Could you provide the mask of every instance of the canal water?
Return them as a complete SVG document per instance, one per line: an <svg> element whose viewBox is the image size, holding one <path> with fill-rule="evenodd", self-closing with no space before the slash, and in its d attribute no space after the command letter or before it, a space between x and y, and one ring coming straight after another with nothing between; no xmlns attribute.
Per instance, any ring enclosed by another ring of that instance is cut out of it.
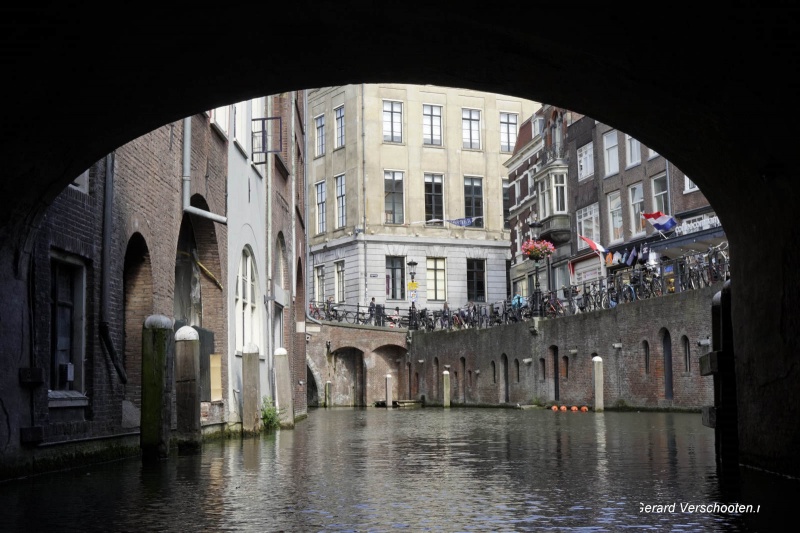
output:
<svg viewBox="0 0 800 533"><path fill-rule="evenodd" d="M0 484L1 531L92 531L115 532L166 531L296 531L300 532L423 531L766 531L800 494L795 481L754 483L750 492L722 490L716 476L713 430L703 426L699 413L557 412L541 409L466 408L364 409L314 409L294 428L255 438L207 442L199 455L177 456L151 467L134 458Z"/></svg>

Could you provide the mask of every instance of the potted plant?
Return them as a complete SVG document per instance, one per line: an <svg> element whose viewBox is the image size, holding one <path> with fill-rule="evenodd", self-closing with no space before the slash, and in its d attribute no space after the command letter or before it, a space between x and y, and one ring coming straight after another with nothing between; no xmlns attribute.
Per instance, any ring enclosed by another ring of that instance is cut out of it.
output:
<svg viewBox="0 0 800 533"><path fill-rule="evenodd" d="M522 243L521 252L529 258L535 261L539 261L544 259L551 255L555 252L555 247L551 242L543 239L539 240L534 239L530 239Z"/></svg>

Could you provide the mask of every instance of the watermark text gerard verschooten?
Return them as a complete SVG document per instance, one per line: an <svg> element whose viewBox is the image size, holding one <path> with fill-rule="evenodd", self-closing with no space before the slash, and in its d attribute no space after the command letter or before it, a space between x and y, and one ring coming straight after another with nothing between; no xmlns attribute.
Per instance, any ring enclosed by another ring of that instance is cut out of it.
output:
<svg viewBox="0 0 800 533"><path fill-rule="evenodd" d="M760 512L760 505L733 503L722 503L716 502L705 504L695 504L684 502L674 502L670 504L646 504L639 502L639 513L653 513L657 514L664 513L724 513L733 514L756 513Z"/></svg>

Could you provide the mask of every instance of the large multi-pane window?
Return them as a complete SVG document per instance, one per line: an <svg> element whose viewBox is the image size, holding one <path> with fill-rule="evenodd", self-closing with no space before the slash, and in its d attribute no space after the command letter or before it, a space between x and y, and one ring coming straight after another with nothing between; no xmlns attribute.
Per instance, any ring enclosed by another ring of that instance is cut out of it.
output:
<svg viewBox="0 0 800 533"><path fill-rule="evenodd" d="M336 216L337 228L343 228L346 224L346 198L345 175L343 174L335 177L336 199L336 210L337 208Z"/></svg>
<svg viewBox="0 0 800 533"><path fill-rule="evenodd" d="M235 290L236 320L236 350L241 353L246 345L253 343L261 349L265 348L260 343L260 328L258 298L258 281L254 257L249 248L244 248L241 255Z"/></svg>
<svg viewBox="0 0 800 533"><path fill-rule="evenodd" d="M50 297L51 309L51 355L50 390L72 390L81 392L85 390L83 381L85 342L85 268L78 259L55 257L51 261L51 293Z"/></svg>
<svg viewBox="0 0 800 533"><path fill-rule="evenodd" d="M472 109L462 109L462 128L463 148L468 149L481 149L480 132L480 110Z"/></svg>
<svg viewBox="0 0 800 533"><path fill-rule="evenodd" d="M641 163L641 145L639 141L631 136L626 134L626 165L629 167Z"/></svg>
<svg viewBox="0 0 800 533"><path fill-rule="evenodd" d="M608 176L619 173L618 139L617 130L613 130L603 135L605 162L605 175Z"/></svg>
<svg viewBox="0 0 800 533"><path fill-rule="evenodd" d="M514 149L517 136L517 131L518 115L514 113L510 113L500 112L500 136L501 146L500 148L502 152L512 152Z"/></svg>
<svg viewBox="0 0 800 533"><path fill-rule="evenodd" d="M344 106L340 106L334 110L335 118L335 125L336 133L335 144L335 148L342 148L345 144L345 123Z"/></svg>
<svg viewBox="0 0 800 533"><path fill-rule="evenodd" d="M325 119L324 115L320 115L315 118L316 142L316 156L321 156L325 154Z"/></svg>
<svg viewBox="0 0 800 533"><path fill-rule="evenodd" d="M402 142L402 102L394 101L383 101L383 137L385 142Z"/></svg>
<svg viewBox="0 0 800 533"><path fill-rule="evenodd" d="M385 224L400 224L404 223L404 208L403 203L404 199L403 184L403 172L399 171L390 171L386 170L384 177L384 194Z"/></svg>
<svg viewBox="0 0 800 533"><path fill-rule="evenodd" d="M426 225L433 226L442 226L444 217L443 208L443 174L424 173L425 201L425 215Z"/></svg>
<svg viewBox="0 0 800 533"><path fill-rule="evenodd" d="M473 218L472 226L481 228L484 227L483 216L483 209L482 178L474 177L465 177L464 198L465 196L465 217L469 217Z"/></svg>
<svg viewBox="0 0 800 533"><path fill-rule="evenodd" d="M426 271L427 301L446 301L446 262L445 258L432 258L427 258Z"/></svg>
<svg viewBox="0 0 800 533"><path fill-rule="evenodd" d="M386 256L386 299L399 300L405 299L405 264L404 257L396 256Z"/></svg>
<svg viewBox="0 0 800 533"><path fill-rule="evenodd" d="M539 210L539 219L542 220L554 214L561 214L566 213L566 174L550 174L538 182Z"/></svg>
<svg viewBox="0 0 800 533"><path fill-rule="evenodd" d="M670 214L670 209L668 189L668 184L666 175L662 175L662 176L654 178L652 182L653 200L653 205L654 211L660 211L665 214Z"/></svg>
<svg viewBox="0 0 800 533"><path fill-rule="evenodd" d="M430 105L425 104L423 107L423 142L425 145L442 146L442 106Z"/></svg>
<svg viewBox="0 0 800 533"><path fill-rule="evenodd" d="M610 222L609 227L610 232L609 237L612 242L623 240L623 230L622 207L620 193L618 190L607 194L607 201L609 217Z"/></svg>
<svg viewBox="0 0 800 533"><path fill-rule="evenodd" d="M321 305L325 300L324 288L325 286L325 268L323 264L319 266L315 267L315 281L314 294L316 302Z"/></svg>
<svg viewBox="0 0 800 533"><path fill-rule="evenodd" d="M581 180L591 177L594 173L594 163L593 144L591 142L579 148L577 152L578 166L578 179Z"/></svg>
<svg viewBox="0 0 800 533"><path fill-rule="evenodd" d="M629 189L630 211L630 226L633 234L637 234L645 232L645 220L642 214L644 211L644 202L643 187L642 183L633 184Z"/></svg>
<svg viewBox="0 0 800 533"><path fill-rule="evenodd" d="M576 211L576 226L578 235L586 237L595 242L600 242L602 238L600 234L599 205L595 203ZM588 244L582 239L578 239L578 250L587 248Z"/></svg>
<svg viewBox="0 0 800 533"><path fill-rule="evenodd" d="M320 181L315 185L316 191L316 202L317 232L318 234L326 232L326 185L325 181Z"/></svg>
<svg viewBox="0 0 800 533"><path fill-rule="evenodd" d="M467 259L467 297L468 301L477 302L485 302L486 300L485 259Z"/></svg>
<svg viewBox="0 0 800 533"><path fill-rule="evenodd" d="M335 300L338 302L345 302L345 263L343 260L334 262L335 270L335 276L334 281L335 285L334 289L335 295Z"/></svg>

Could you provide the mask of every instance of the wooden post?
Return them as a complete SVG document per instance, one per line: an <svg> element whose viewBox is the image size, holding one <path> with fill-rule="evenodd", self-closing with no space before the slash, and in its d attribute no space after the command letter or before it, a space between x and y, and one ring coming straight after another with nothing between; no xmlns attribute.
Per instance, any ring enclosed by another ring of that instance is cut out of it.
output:
<svg viewBox="0 0 800 533"><path fill-rule="evenodd" d="M243 432L256 432L260 430L261 419L260 410L262 400L260 394L259 350L257 346L252 343L248 343L243 349L242 358L242 396L243 400L242 411L242 428Z"/></svg>
<svg viewBox="0 0 800 533"><path fill-rule="evenodd" d="M144 322L142 334L142 401L140 443L143 461L154 462L168 457L170 449L170 437L173 375L174 371L174 336L172 319L162 315L151 315Z"/></svg>
<svg viewBox="0 0 800 533"><path fill-rule="evenodd" d="M448 370L444 370L443 373L443 407L450 408L451 402L451 393L450 374Z"/></svg>
<svg viewBox="0 0 800 533"><path fill-rule="evenodd" d="M603 359L599 356L592 357L593 365L594 391L594 412L604 412L604 400L603 389L604 385L603 374Z"/></svg>
<svg viewBox="0 0 800 533"><path fill-rule="evenodd" d="M193 327L183 326L175 333L175 374L178 444L180 450L198 450L201 444L200 401L201 394L200 387L200 345L199 334Z"/></svg>

